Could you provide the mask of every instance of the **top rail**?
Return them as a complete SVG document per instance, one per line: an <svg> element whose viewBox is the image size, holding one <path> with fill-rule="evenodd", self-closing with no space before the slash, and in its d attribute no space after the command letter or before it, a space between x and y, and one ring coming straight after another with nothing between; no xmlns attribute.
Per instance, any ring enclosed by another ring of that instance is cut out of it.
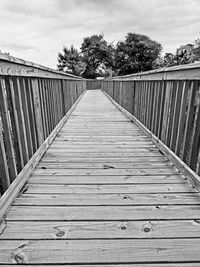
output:
<svg viewBox="0 0 200 267"><path fill-rule="evenodd" d="M121 76L117 76L109 79L114 80L180 80L184 79L195 80L199 80L200 78L200 62L196 62L196 63L181 65L170 67L161 68L149 71L127 75Z"/></svg>
<svg viewBox="0 0 200 267"><path fill-rule="evenodd" d="M0 75L20 76L31 77L55 78L60 79L75 79L79 80L83 78L70 74L69 74L46 67L32 62L23 60L23 59L12 57L12 56L0 53Z"/></svg>

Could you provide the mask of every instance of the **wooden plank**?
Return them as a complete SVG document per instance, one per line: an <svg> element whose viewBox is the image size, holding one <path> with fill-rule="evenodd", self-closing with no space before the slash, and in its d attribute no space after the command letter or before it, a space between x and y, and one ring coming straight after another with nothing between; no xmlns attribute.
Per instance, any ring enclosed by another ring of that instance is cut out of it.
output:
<svg viewBox="0 0 200 267"><path fill-rule="evenodd" d="M42 80L40 79L38 79L38 86L39 92L39 96L41 107L42 122L44 137L45 140L48 135L47 130L47 116L46 112L45 103L44 90L42 84Z"/></svg>
<svg viewBox="0 0 200 267"><path fill-rule="evenodd" d="M200 82L198 82L198 88L196 96L196 104L195 106L196 108L194 116L194 122L193 129L191 137L191 147L190 152L188 158L188 165L195 171L199 174L199 162L197 161L198 159L198 143L200 132Z"/></svg>
<svg viewBox="0 0 200 267"><path fill-rule="evenodd" d="M159 168L143 169L145 168L133 169L106 169L66 169L68 170L60 169L37 169L33 171L34 176L35 175L51 175L55 176L60 175L84 175L88 176L93 175L140 175L144 176L149 175L159 175L178 174L178 173L174 167L163 168L157 167Z"/></svg>
<svg viewBox="0 0 200 267"><path fill-rule="evenodd" d="M24 165L28 162L29 158L28 146L27 142L27 138L25 124L24 114L22 106L22 102L21 89L20 85L19 78L13 78L13 87L15 98L15 102L17 114L19 127L20 138L21 144L21 148L23 155L23 159Z"/></svg>
<svg viewBox="0 0 200 267"><path fill-rule="evenodd" d="M112 193L99 193L97 194L93 193L87 194L75 193L67 194L27 194L25 193L16 198L13 205L34 206L102 206L111 206L115 205L120 206L125 206L132 205L130 206L145 205L192 205L200 205L200 197L199 193L177 193L168 192L164 193L144 193L136 194L132 193L128 194Z"/></svg>
<svg viewBox="0 0 200 267"><path fill-rule="evenodd" d="M107 82L110 83L124 81L122 82L129 81L138 81L138 80L142 81L146 81L169 80L180 80L187 79L187 80L191 79L195 80L195 79L199 80L198 72L199 64L197 61L196 63L179 65L171 67L166 67L153 70L128 75L120 76L116 76L105 81L103 81L103 83Z"/></svg>
<svg viewBox="0 0 200 267"><path fill-rule="evenodd" d="M82 221L72 222L36 221L37 222L29 221L8 221L10 222L2 221L0 227L1 231L0 238L2 240L6 240L10 239L15 240L19 239L22 240L33 240L37 239L42 240L55 240L90 239L88 240L97 239L137 239L168 238L200 238L199 224L198 220L169 220L165 221Z"/></svg>
<svg viewBox="0 0 200 267"><path fill-rule="evenodd" d="M166 144L166 139L168 127L168 123L170 114L170 109L171 97L171 93L172 89L171 86L172 82L168 81L166 83L166 91L164 105L163 117L162 124L161 141Z"/></svg>
<svg viewBox="0 0 200 267"><path fill-rule="evenodd" d="M114 163L110 164L92 163L94 162L88 163L60 163L56 162L46 163L39 163L37 167L37 169L94 169L128 169L135 168L133 169L140 168L148 169L155 168L164 168L168 166L171 167L172 165L169 161L167 162L149 162L148 161L141 163L143 162L135 163L137 162L131 163Z"/></svg>
<svg viewBox="0 0 200 267"><path fill-rule="evenodd" d="M166 88L166 83L165 81L161 81L161 97L160 101L161 103L159 115L158 126L158 138L160 138L161 140L162 130L163 117L164 111L165 102Z"/></svg>
<svg viewBox="0 0 200 267"><path fill-rule="evenodd" d="M188 158L190 147L190 142L192 127L192 123L194 116L194 105L197 88L198 83L191 82L189 96L187 112L186 122L184 132L184 136L181 151L181 156L184 162L188 163Z"/></svg>
<svg viewBox="0 0 200 267"><path fill-rule="evenodd" d="M17 140L17 145L19 153L20 159L20 169L22 169L25 165L24 157L23 152L24 152L23 149L22 145L23 139L22 141L23 137L21 131L17 110L16 98L14 84L12 79L10 78L8 79L9 89L10 95L7 97L11 97L12 106L13 116L11 119L11 121L14 120L13 126L15 125L15 128ZM12 130L14 133L14 126L13 128L12 126Z"/></svg>
<svg viewBox="0 0 200 267"><path fill-rule="evenodd" d="M125 145L123 146L129 145L127 146L132 145L132 146L138 144L138 143L142 145L147 144L152 144L152 142L150 140L141 138L138 137L138 138L132 140L114 139L105 139L105 140L98 138L94 139L96 138L90 140L89 138L81 139L73 139L61 137L57 137L54 142L54 144L64 144L64 142L67 142L67 145L75 145L73 144L80 145L119 145Z"/></svg>
<svg viewBox="0 0 200 267"><path fill-rule="evenodd" d="M46 153L46 155L54 157L58 157L56 156L67 158L75 158L79 157L86 158L92 158L90 157L98 158L111 157L109 158L130 157L158 157L158 155L163 155L158 151L157 150L149 152L145 150L135 150L135 152L129 152L120 150L116 151L108 151L102 152L104 151L98 152L93 151L87 152L75 151L71 152L66 150L56 150L54 149L53 151L49 149Z"/></svg>
<svg viewBox="0 0 200 267"><path fill-rule="evenodd" d="M38 142L36 126L35 116L33 102L32 86L30 78L25 80L26 90L27 100L29 117L31 132L32 136L33 150L34 153L37 150L38 146Z"/></svg>
<svg viewBox="0 0 200 267"><path fill-rule="evenodd" d="M62 135L59 134L56 139L56 140L60 141L59 140L75 142L99 142L109 142L113 143L122 142L129 142L144 141L148 141L149 139L148 137L143 134L139 136L132 136L134 137L128 136L119 136L114 135L110 137L108 136L79 136L71 136L65 137L62 133Z"/></svg>
<svg viewBox="0 0 200 267"><path fill-rule="evenodd" d="M77 221L88 220L86 221L101 220L157 220L190 219L192 220L200 218L200 210L199 205L185 205L161 206L155 205L157 206L79 206L75 207L75 206L58 207L48 206L44 207L36 206L10 206L9 212L6 216L6 220L11 221L21 220L28 221L26 220L49 221Z"/></svg>
<svg viewBox="0 0 200 267"><path fill-rule="evenodd" d="M17 168L16 161L15 157L14 144L12 140L12 134L11 136L12 130L11 121L10 119L8 105L6 97L6 90L4 81L0 78L0 110L2 123L3 125L5 142L7 150L8 164L10 181L12 182L15 178L17 175Z"/></svg>
<svg viewBox="0 0 200 267"><path fill-rule="evenodd" d="M88 263L105 263L103 264L112 263L148 263L155 262L153 263L166 262L170 263L183 262L200 262L199 248L200 244L200 239L196 239L177 239L133 240L68 240L67 242L64 240L33 241L29 242L20 240L12 241L2 240L0 244L0 262L3 264L23 263L46 264L50 263L55 264L79 263L83 264Z"/></svg>
<svg viewBox="0 0 200 267"><path fill-rule="evenodd" d="M102 152L107 153L115 153L119 152L124 153L130 153L130 155L132 151L132 155L137 155L137 153L146 153L150 155L150 153L157 153L158 156L159 154L159 152L157 148L153 147L135 147L134 149L135 153L134 154L133 149L129 148L112 148L114 149L108 147L106 148L94 148L96 147L88 148L82 148L76 147L78 148L57 147L53 147L51 148L50 148L49 152L58 152L62 153L66 152L67 153L100 153Z"/></svg>
<svg viewBox="0 0 200 267"><path fill-rule="evenodd" d="M74 79L80 81L83 79L79 77L71 74L70 74L52 69L35 63L11 56L4 53L0 53L0 75L17 76L39 77L48 78L65 79L69 80L70 79Z"/></svg>
<svg viewBox="0 0 200 267"><path fill-rule="evenodd" d="M145 162L165 162L169 160L164 157L159 155L154 157L151 156L141 157L134 156L130 157L120 157L108 158L110 157L105 158L101 157L97 157L93 158L92 156L90 157L84 157L86 156L80 157L82 156L72 158L63 156L62 155L58 156L49 155L45 154L45 157L42 158L40 162L43 163L57 162L60 163L100 163L104 164L115 163L140 163L138 162L142 163L145 159Z"/></svg>
<svg viewBox="0 0 200 267"><path fill-rule="evenodd" d="M92 193L98 194L96 193L128 193L126 194L133 193L137 194L142 193L154 193L179 192L183 193L184 192L197 192L187 184L131 184L104 184L98 183L100 184L77 184L73 185L69 184L28 184L26 189L26 193L31 193L31 194L35 193L40 194L45 193L56 194L79 193L83 193L87 194Z"/></svg>
<svg viewBox="0 0 200 267"><path fill-rule="evenodd" d="M190 82L191 81L185 81L184 84L182 96L181 101L180 114L178 124L178 129L177 133L176 146L175 151L176 155L180 156L180 151L183 138L184 124L185 120L186 104L187 98Z"/></svg>
<svg viewBox="0 0 200 267"><path fill-rule="evenodd" d="M86 150L100 150L100 151L105 149L105 151L110 149L111 150L118 150L120 149L131 150L135 148L137 149L147 148L155 148L155 145L151 143L147 144L143 144L138 141L138 142L132 145L120 144L114 145L116 144L95 144L95 147L94 144L68 144L67 142L64 148L68 150L74 150L72 149L78 150L82 149L83 151ZM54 149L59 149L59 148L63 149L63 142L55 142L51 147L52 151Z"/></svg>
<svg viewBox="0 0 200 267"><path fill-rule="evenodd" d="M172 126L172 130L170 144L169 146L170 148L173 152L175 151L177 135L178 126L178 122L180 114L181 101L180 100L182 96L183 81L177 81L177 85L175 99L174 106L175 106L173 119Z"/></svg>
<svg viewBox="0 0 200 267"><path fill-rule="evenodd" d="M24 115L25 127L27 139L27 144L28 148L29 158L30 159L34 153L33 148L33 144L31 132L30 120L29 113L28 103L27 96L27 89L25 84L25 80L22 78L18 81L20 82L20 86L21 90L20 89L22 104L23 113Z"/></svg>
<svg viewBox="0 0 200 267"><path fill-rule="evenodd" d="M173 119L175 111L175 101L177 86L176 88L176 84L177 83L173 82L171 84L171 96L169 109L168 120L168 124L166 134L166 144L169 148L170 144L172 131L173 129L172 130L173 124Z"/></svg>
<svg viewBox="0 0 200 267"><path fill-rule="evenodd" d="M39 95L38 79L33 79L31 80L32 86L33 97L34 107L36 123L36 127L38 139L39 146L41 145L44 140L44 136L42 123L41 106Z"/></svg>
<svg viewBox="0 0 200 267"><path fill-rule="evenodd" d="M51 132L51 126L50 115L49 106L48 91L46 79L43 79L41 80L42 86L43 89L42 89L44 97L44 103L45 117L46 123L48 136Z"/></svg>
<svg viewBox="0 0 200 267"><path fill-rule="evenodd" d="M143 176L105 176L71 176L58 176L57 175L56 180L54 176L36 176L32 175L29 179L29 183L40 184L145 184L155 184L153 183L160 184L181 184L186 183L186 180L180 175L173 175L153 176L147 176L149 177Z"/></svg>
<svg viewBox="0 0 200 267"><path fill-rule="evenodd" d="M3 192L5 192L10 185L10 180L8 168L6 157L6 153L3 139L2 128L0 124L0 179L1 185ZM0 118L1 120L1 116Z"/></svg>

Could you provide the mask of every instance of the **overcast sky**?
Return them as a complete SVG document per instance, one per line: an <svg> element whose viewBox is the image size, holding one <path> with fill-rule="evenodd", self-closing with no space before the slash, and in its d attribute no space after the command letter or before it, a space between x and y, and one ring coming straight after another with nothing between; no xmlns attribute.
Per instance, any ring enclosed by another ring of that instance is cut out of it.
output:
<svg viewBox="0 0 200 267"><path fill-rule="evenodd" d="M62 50L63 45L69 46L73 44L79 49L83 38L95 34L103 33L105 38L109 42L123 40L127 32L133 32L147 35L152 39L161 43L163 47L163 52L174 52L182 44L193 43L193 41L200 37L200 0L0 0L0 48L3 52L7 51L12 55L18 57L54 68L56 67L58 51Z"/></svg>

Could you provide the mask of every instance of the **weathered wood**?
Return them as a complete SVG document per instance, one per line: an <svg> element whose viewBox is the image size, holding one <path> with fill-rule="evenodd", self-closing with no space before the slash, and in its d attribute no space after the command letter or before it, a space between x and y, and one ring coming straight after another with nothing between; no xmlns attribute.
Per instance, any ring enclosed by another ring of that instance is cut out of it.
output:
<svg viewBox="0 0 200 267"><path fill-rule="evenodd" d="M29 184L26 189L26 193L45 193L56 194L61 193L59 194L76 193L87 193L85 194L93 193L97 194L98 193L134 193L154 193L179 192L183 193L184 192L196 192L193 188L188 186L188 184L152 184L103 184L99 183L98 185L94 184L87 184L81 185L62 184L63 185L57 184Z"/></svg>
<svg viewBox="0 0 200 267"><path fill-rule="evenodd" d="M21 79L19 80L20 84L20 89L23 113L24 115L24 124L26 133L27 141L28 150L29 160L34 153L33 150L33 142L31 134L31 128L30 124L29 111L27 97L27 90L25 84L25 80L23 79Z"/></svg>
<svg viewBox="0 0 200 267"><path fill-rule="evenodd" d="M102 157L85 157L84 154L82 158L81 155L80 155L76 157L68 157L64 155L60 154L60 156L50 155L46 153L45 157L41 159L40 163L51 163L49 162L56 163L100 163L104 164L115 163L143 163L144 161L148 163L153 162L164 162L168 161L166 158L161 155L154 156L154 157L146 155L147 156L141 157L136 156L128 157Z"/></svg>
<svg viewBox="0 0 200 267"><path fill-rule="evenodd" d="M5 191L10 185L10 181L8 167L7 165L6 154L3 138L2 129L1 124L0 126L0 180L3 191Z"/></svg>
<svg viewBox="0 0 200 267"><path fill-rule="evenodd" d="M37 150L38 146L37 130L36 127L35 116L33 102L32 85L30 79L26 79L25 81L26 87L26 91L27 99L28 109L30 125L31 132L32 136L33 150L34 154L36 150Z"/></svg>
<svg viewBox="0 0 200 267"><path fill-rule="evenodd" d="M140 80L144 81L148 81L169 80L184 80L188 79L199 80L199 71L200 65L197 61L197 63L190 64L186 64L170 67L166 67L153 70L144 72L127 75L123 76L113 77L111 80L112 83L121 81L125 82L130 81L136 81Z"/></svg>
<svg viewBox="0 0 200 267"><path fill-rule="evenodd" d="M150 175L159 175L178 174L177 170L173 167L164 168L160 168L159 166L156 168L146 169L142 168L128 169L114 169L110 168L104 169L66 169L68 170L60 169L37 169L33 171L34 176L35 175L51 175L57 177L55 176L64 175L84 175L88 176L93 175L141 175L145 176Z"/></svg>
<svg viewBox="0 0 200 267"><path fill-rule="evenodd" d="M172 167L171 166L173 165L169 162L158 162L160 161L154 162L148 162L148 160L147 159L144 165L144 159L143 162L135 163L137 162L129 163L117 163L107 164L95 163L91 162L87 164L88 163L56 163L58 162L52 163L42 163L38 164L37 169L83 169L110 169L129 169L134 168L132 169L140 168L144 168L146 169L158 167L160 168L164 168L168 166Z"/></svg>
<svg viewBox="0 0 200 267"><path fill-rule="evenodd" d="M135 122L135 124L143 130L152 141L160 150L176 167L184 176L188 178L188 179L193 185L198 191L199 189L200 183L200 179L198 175L187 166L179 157L175 154L160 140L154 135L141 123L132 115L121 107L113 100L107 95L114 104L131 119Z"/></svg>
<svg viewBox="0 0 200 267"><path fill-rule="evenodd" d="M7 75L11 76L12 75L16 76L41 77L61 79L72 79L81 80L81 78L73 75L58 71L38 64L14 57L13 57L9 55L0 53L0 75Z"/></svg>
<svg viewBox="0 0 200 267"><path fill-rule="evenodd" d="M8 161L9 172L10 182L12 182L15 178L17 175L17 168L16 161L15 157L14 144L12 140L12 132L11 121L10 116L8 111L8 107L6 95L6 90L4 81L0 78L0 106L1 122L3 125L4 135L7 153ZM6 168L6 164L5 167L3 168Z"/></svg>
<svg viewBox="0 0 200 267"><path fill-rule="evenodd" d="M181 81L177 82L176 91L176 93L174 101L174 113L172 125L172 130L170 144L170 148L173 152L175 151L177 135L178 125L178 123L180 112L181 101L180 101L182 94L182 89L183 83L184 82Z"/></svg>
<svg viewBox="0 0 200 267"><path fill-rule="evenodd" d="M10 78L8 79L9 91L10 95L9 96L11 99L12 104L13 118L12 116L11 120L14 120L13 125L14 126L15 124L15 129L17 141L17 143L20 159L20 164L21 170L25 165L25 161L23 153L24 151L22 143L23 143L23 135L21 131L17 109L17 103L16 99L15 88L13 82L14 81ZM14 131L14 127L12 127L13 133Z"/></svg>
<svg viewBox="0 0 200 267"><path fill-rule="evenodd" d="M152 184L156 183L161 184L182 184L186 182L186 180L180 175L173 175L153 176L118 176L120 175L114 176L107 176L109 175L101 176L58 176L57 175L56 180L54 176L36 176L32 175L29 179L29 183L36 184L145 184ZM107 169L109 166L105 165Z"/></svg>
<svg viewBox="0 0 200 267"><path fill-rule="evenodd" d="M105 263L103 264L112 263L141 263L143 262L148 263L152 262L156 263L163 262L173 263L184 262L200 262L199 248L200 244L200 238L196 239L174 239L132 240L68 240L67 242L64 240L48 240L48 242L40 240L31 242L20 240L12 241L2 240L0 244L1 260L3 264L23 263L46 264L51 263L55 264L80 263Z"/></svg>
<svg viewBox="0 0 200 267"><path fill-rule="evenodd" d="M41 105L39 96L39 92L38 79L34 79L30 82L32 82L32 88L33 96L34 108L36 124L37 134L39 146L43 143L44 139L44 136L42 122Z"/></svg>
<svg viewBox="0 0 200 267"><path fill-rule="evenodd" d="M94 194L96 193L84 194L73 193L69 194L27 194L25 193L21 195L14 201L13 205L34 206L97 206L101 205L106 206L120 205L125 206L132 205L130 206L145 205L189 205L194 204L200 205L200 197L199 193L176 193L168 192L166 193L147 193L133 194L135 193L127 194L113 193L109 194L107 193L101 194L103 193Z"/></svg>
<svg viewBox="0 0 200 267"><path fill-rule="evenodd" d="M46 221L56 221L54 220L63 221L79 221L86 220L90 221L97 220L162 220L185 219L196 219L200 217L200 207L197 205L191 205L165 206L161 206L155 205L157 206L94 206L68 207L70 206L62 207L52 207L28 206L14 206L10 207L9 212L6 217L6 220L10 221L20 220L25 221L29 220Z"/></svg>
<svg viewBox="0 0 200 267"><path fill-rule="evenodd" d="M43 155L54 139L60 130L62 126L63 126L70 115L71 114L78 103L82 96L82 94L72 107L71 109L59 123L54 130L50 135L43 143L40 147L32 157L31 159L25 167L19 174L9 188L0 199L0 218L2 218L12 202L19 193L21 189L24 185L29 177L31 173Z"/></svg>
<svg viewBox="0 0 200 267"><path fill-rule="evenodd" d="M33 223L33 221L8 221L10 222L2 221L0 229L4 229L0 235L0 240L5 240L10 239L15 240L19 239L22 240L37 239L42 240L48 240L65 239L63 240L82 239L135 239L168 238L200 238L199 223L194 220L168 220L164 221L92 221L70 222L38 221Z"/></svg>
<svg viewBox="0 0 200 267"><path fill-rule="evenodd" d="M199 228L200 204L200 196L196 189L188 183L187 179L171 163L164 154L160 143L151 139L153 135L146 131L138 129L139 124L137 120L130 124L131 117L124 120L124 115L99 91L89 90L84 96L76 107L72 115L59 133L54 133L55 140L31 174L26 184L12 203L2 219L0 226L0 264L15 264L63 266L77 265L104 266L148 266L183 266L186 262L191 265L200 262L199 250L200 242ZM127 108L129 104L129 93L125 86L115 82L116 91L113 96L119 100L119 96L124 97L122 105ZM59 95L52 90L49 95L52 102L50 108L57 113L52 118L52 126L59 120L62 110L56 110L56 106L59 102ZM70 105L76 100L79 90L79 83L68 84L72 93L66 102ZM150 124L153 131L158 112L155 99L158 95L157 87L151 102L153 118ZM141 104L144 108L146 95L149 84L144 82L137 87L146 86L144 90L139 93ZM58 85L56 80L48 85L58 91ZM141 118L145 123L147 109L142 114ZM171 128L167 123L167 129ZM151 90L155 89L152 85ZM116 116L118 117L115 125Z"/></svg>
<svg viewBox="0 0 200 267"><path fill-rule="evenodd" d="M19 80L18 78L14 79L13 80L13 86L15 97L16 108L18 120L20 136L21 145L22 149L24 166L28 162L29 158L28 148L26 132L25 125L24 114L22 106L22 102L21 91Z"/></svg>

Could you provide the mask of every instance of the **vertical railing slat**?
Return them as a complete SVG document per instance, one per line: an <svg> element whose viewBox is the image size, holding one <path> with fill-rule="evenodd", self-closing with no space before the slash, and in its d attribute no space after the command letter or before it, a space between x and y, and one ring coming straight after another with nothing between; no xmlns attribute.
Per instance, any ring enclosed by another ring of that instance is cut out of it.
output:
<svg viewBox="0 0 200 267"><path fill-rule="evenodd" d="M1 183L2 189L0 193L4 192L10 185L10 181L8 168L7 163L6 157L6 153L4 145L2 129L1 124L0 127L0 173Z"/></svg>
<svg viewBox="0 0 200 267"><path fill-rule="evenodd" d="M3 127L4 131L4 135L6 147L7 154L8 160L8 165L10 178L11 182L14 180L17 175L17 166L15 157L15 153L12 138L12 134L13 134L11 122L8 105L7 102L6 90L4 81L1 77L0 80L0 110Z"/></svg>

